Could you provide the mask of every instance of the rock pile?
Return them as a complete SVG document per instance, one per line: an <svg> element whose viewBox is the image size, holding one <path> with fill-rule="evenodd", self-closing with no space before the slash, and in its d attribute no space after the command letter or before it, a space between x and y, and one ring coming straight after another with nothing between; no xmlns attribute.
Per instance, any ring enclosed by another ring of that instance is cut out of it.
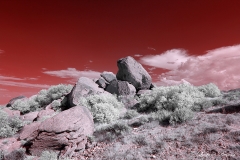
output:
<svg viewBox="0 0 240 160"><path fill-rule="evenodd" d="M79 159L77 152L84 151L87 140L87 136L92 136L94 129L93 117L90 112L86 107L77 105L81 98L89 95L98 94L115 94L119 96L132 96L139 95L150 92L153 87L151 76L147 72L142 66L142 65L132 58L128 56L117 61L117 65L119 69L116 76L114 73L104 71L96 81L85 77L80 77L69 94L62 97L57 101L68 106L62 112L58 113L51 108L51 104L42 107L45 108L40 111L36 111L24 114L20 114L20 112L9 109L16 100L26 101L29 98L22 96L11 99L6 107L2 109L5 112L11 117L17 117L20 119L29 123L23 127L21 131L10 138L0 139L0 143L7 139L10 143L0 146L0 150L2 150L6 153L5 160L8 156L13 158L16 153L21 153L15 151L21 148L25 148L28 155L39 156L43 150L52 150L58 152L60 156ZM134 98L132 104L136 104L138 102Z"/></svg>
<svg viewBox="0 0 240 160"><path fill-rule="evenodd" d="M115 94L119 96L128 96L141 95L141 94L150 92L151 89L155 87L152 83L152 79L151 77L141 64L137 62L134 58L128 56L117 61L118 71L116 76L113 72L108 72L104 71L96 81L96 82L90 79L85 77L81 77L75 85L72 91L69 95L68 100L70 102L68 102L70 106L76 106L81 96L84 96L92 94L109 94L107 93Z"/></svg>

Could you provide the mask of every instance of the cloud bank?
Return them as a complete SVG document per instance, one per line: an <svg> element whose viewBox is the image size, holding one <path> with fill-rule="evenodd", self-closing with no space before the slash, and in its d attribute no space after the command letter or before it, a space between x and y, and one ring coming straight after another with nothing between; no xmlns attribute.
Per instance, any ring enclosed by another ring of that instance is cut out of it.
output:
<svg viewBox="0 0 240 160"><path fill-rule="evenodd" d="M0 75L0 85L9 86L23 87L30 88L47 88L51 87L49 85L41 84L34 84L22 82L19 82L27 79L25 79L13 77L4 76ZM32 80L34 79L35 81L35 78L26 78Z"/></svg>
<svg viewBox="0 0 240 160"><path fill-rule="evenodd" d="M59 77L62 78L71 78L74 80L70 81L75 83L79 78L80 77L87 77L92 79L97 78L99 78L101 73L99 72L89 70L87 71L79 71L74 68L69 68L65 70L51 71L44 71L43 73L53 76Z"/></svg>
<svg viewBox="0 0 240 160"><path fill-rule="evenodd" d="M189 56L185 50L181 49L173 49L165 52L160 55L149 55L145 56L140 59L140 62L146 65L152 66L154 67L168 69L170 70L177 69L179 65L180 65L188 60L191 56Z"/></svg>
<svg viewBox="0 0 240 160"><path fill-rule="evenodd" d="M177 49L167 51L161 55L157 55L153 56L154 55L146 56L142 57L140 61L144 64L147 65L159 68L169 69L170 71L163 74L159 76L159 81L155 83L158 85L173 85L181 83L184 81L187 81L196 86L210 83L214 83L222 90L227 90L236 88L240 88L240 76L239 72L240 68L240 45L233 46L229 46L207 51L205 55L197 56L189 56L185 50L181 50Z"/></svg>

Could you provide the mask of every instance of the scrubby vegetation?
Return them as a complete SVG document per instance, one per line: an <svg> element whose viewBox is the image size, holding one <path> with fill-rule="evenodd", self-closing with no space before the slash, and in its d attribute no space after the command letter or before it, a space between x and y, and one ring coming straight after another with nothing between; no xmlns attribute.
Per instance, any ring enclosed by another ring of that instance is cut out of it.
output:
<svg viewBox="0 0 240 160"><path fill-rule="evenodd" d="M45 106L60 98L65 95L66 95L70 92L73 87L74 86L70 85L58 84L60 85L51 86L48 90L44 89L39 92L38 94L33 96L28 99L24 100L20 99L15 101L11 108L14 110L18 110L23 114L30 112L37 111L35 110L40 110ZM59 102L57 105L56 103L58 102L54 102L54 106L55 108L59 107Z"/></svg>
<svg viewBox="0 0 240 160"><path fill-rule="evenodd" d="M201 111L206 108L211 107L212 105L211 101L206 98L209 97L216 97L221 95L220 90L214 84L210 84L203 86L197 87L187 84L181 84L177 86L160 87L154 88L152 92L149 94L144 95L144 93L140 98L140 106L136 109L140 112L154 113L153 116L157 118L160 122L164 122L168 121L170 124L181 123L186 121L192 118L194 114L193 111Z"/></svg>
<svg viewBox="0 0 240 160"><path fill-rule="evenodd" d="M235 131L228 134L224 138L221 134L229 132L231 125L239 125L239 114L235 115L225 115L217 117L206 116L206 119L198 113L213 106L226 104L230 101L239 99L240 91L223 94L215 84L211 83L206 85L196 87L188 84L182 84L175 86L157 87L147 94L144 94L139 97L133 96L119 96L107 94L98 94L82 97L78 104L88 108L93 116L95 124L95 130L93 136L88 138L92 142L97 142L112 145L108 142L115 142L112 148L99 152L102 159L157 159L152 155L157 155L167 158L171 157L173 153L168 149L175 145L179 145L183 148L182 151L184 155L189 155L190 159L194 159L199 153L188 153L187 150L194 149L195 146L205 144L215 143L221 138L226 139L235 143L240 142L240 131ZM72 85L60 85L51 87L47 90L41 90L37 95L33 96L27 100L18 100L13 104L12 108L21 111L23 114L41 109L45 106L51 103L54 110L60 111L61 103L60 98L72 89ZM16 133L24 124L18 119L9 119L6 113L0 110L0 137L7 137ZM60 159L57 153L52 151L44 151L41 156L40 160ZM239 145L233 145L232 150L239 152ZM140 102L135 107L132 103L134 99ZM175 130L168 130L167 126L175 128ZM187 123L188 127L183 126ZM126 112L123 112L125 107ZM176 155L177 160L179 155Z"/></svg>
<svg viewBox="0 0 240 160"><path fill-rule="evenodd" d="M5 138L13 135L23 127L25 123L17 117L9 117L7 113L0 109L0 138Z"/></svg>
<svg viewBox="0 0 240 160"><path fill-rule="evenodd" d="M91 95L86 97L82 97L81 101L80 99L79 105L82 105L88 108L91 112L93 116L94 120L94 122L99 123L108 123L116 121L120 116L120 114L123 108L123 104L117 100L117 99L116 95L107 95L103 94L97 95Z"/></svg>

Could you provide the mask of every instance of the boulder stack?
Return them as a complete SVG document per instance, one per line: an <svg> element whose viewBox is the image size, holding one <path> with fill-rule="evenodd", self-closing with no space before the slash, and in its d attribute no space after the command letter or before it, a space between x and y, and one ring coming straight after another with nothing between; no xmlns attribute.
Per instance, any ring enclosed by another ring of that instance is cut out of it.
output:
<svg viewBox="0 0 240 160"><path fill-rule="evenodd" d="M116 76L118 80L126 81L132 84L136 89L136 90L149 89L150 89L151 83L152 83L152 79L150 75L148 73L143 67L140 63L139 63L133 58L129 56L118 60L117 63L117 65L119 69Z"/></svg>

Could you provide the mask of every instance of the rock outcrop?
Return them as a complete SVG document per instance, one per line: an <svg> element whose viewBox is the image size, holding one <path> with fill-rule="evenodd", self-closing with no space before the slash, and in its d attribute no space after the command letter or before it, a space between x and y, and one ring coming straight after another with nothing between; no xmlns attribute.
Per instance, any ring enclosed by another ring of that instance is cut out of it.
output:
<svg viewBox="0 0 240 160"><path fill-rule="evenodd" d="M117 61L117 65L119 69L116 76L118 80L125 81L126 81L132 84L136 89L137 90L145 89L149 89L151 85L152 81L152 80L151 76L148 73L142 66L140 63L139 63L133 58L129 56L128 56Z"/></svg>
<svg viewBox="0 0 240 160"><path fill-rule="evenodd" d="M96 82L99 86L100 87L104 89L106 88L106 86L110 83L108 82L102 77L100 77Z"/></svg>
<svg viewBox="0 0 240 160"><path fill-rule="evenodd" d="M70 107L78 105L79 100L80 98L91 94L95 94L104 93L104 89L98 87L98 85L90 79L86 77L81 77L77 82L68 96L68 103Z"/></svg>
<svg viewBox="0 0 240 160"><path fill-rule="evenodd" d="M90 112L86 107L80 106L75 106L56 115L42 122L35 122L25 126L22 131L20 135L20 140L24 140L28 141L26 148L28 148L29 153L33 155L40 155L42 151L46 149L55 151L59 153L62 157L76 157L78 152L84 150L87 142L87 136L93 135L94 127L93 118Z"/></svg>
<svg viewBox="0 0 240 160"><path fill-rule="evenodd" d="M134 86L125 81L113 80L114 81L110 81L112 82L107 86L106 91L112 94L123 95L134 95L136 92L136 90Z"/></svg>
<svg viewBox="0 0 240 160"><path fill-rule="evenodd" d="M105 71L99 75L104 78L109 84L112 80L117 79L115 74L111 72L108 72Z"/></svg>

